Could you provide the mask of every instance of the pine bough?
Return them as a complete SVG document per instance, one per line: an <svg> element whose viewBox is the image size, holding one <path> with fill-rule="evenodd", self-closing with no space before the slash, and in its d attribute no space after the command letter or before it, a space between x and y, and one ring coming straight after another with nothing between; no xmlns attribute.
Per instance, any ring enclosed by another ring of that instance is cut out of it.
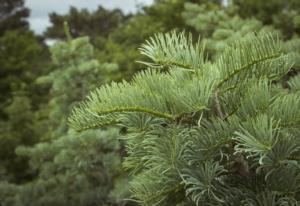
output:
<svg viewBox="0 0 300 206"><path fill-rule="evenodd" d="M300 84L300 76L290 77L284 89L280 84L282 79L293 66L295 57L292 53L284 52L282 42L271 34L249 34L229 46L221 53L216 55L213 62L206 59L204 43L200 42L194 45L191 38L182 33L173 33L155 35L142 46L141 52L153 61L146 64L148 69L139 73L129 82L125 81L104 86L91 93L87 100L75 107L69 120L70 126L79 131L109 125L116 124L126 128L127 154L123 166L132 171L133 179L131 183L132 198L142 205L209 205L232 206L245 205L249 206L300 205L300 98L299 94Z"/></svg>

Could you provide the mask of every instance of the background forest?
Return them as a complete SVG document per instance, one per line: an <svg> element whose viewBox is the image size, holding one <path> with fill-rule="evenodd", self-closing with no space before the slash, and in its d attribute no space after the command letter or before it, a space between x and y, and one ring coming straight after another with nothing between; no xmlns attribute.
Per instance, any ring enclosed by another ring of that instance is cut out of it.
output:
<svg viewBox="0 0 300 206"><path fill-rule="evenodd" d="M140 177L154 182L159 180L143 176L136 178L135 174L144 169L134 165L136 160L143 160L144 155L140 148L136 148L139 144L124 135L132 128L127 125L105 126L101 128L85 130L80 126L81 132L75 131L76 123L68 121L72 110L96 88L108 83L131 81L136 73L145 71L145 65L158 67L163 63L165 68L172 63L151 54L161 55L167 58L171 51L166 49L169 44L162 45L157 53L146 46L139 50L148 39L158 33L170 33L170 42L175 44L174 51L186 50L193 51L184 47L176 48L176 37L171 35L183 31L193 39L185 41L183 37L179 37L179 42L197 44L198 37L205 42L205 58L213 62L217 60L219 52L226 52L228 47L253 32L258 35L270 32L277 38L282 40L282 52L291 53L289 70L283 78L271 81L280 82L285 90L294 90L297 102L288 102L293 110L295 127L292 134L297 136L299 146L299 105L300 79L297 75L300 67L300 0L230 0L226 5L220 0L155 0L152 5L141 7L135 14L125 14L119 9L109 10L100 6L92 12L84 9L80 10L72 7L66 15L54 13L49 14L52 25L41 35L36 35L29 27L28 18L31 12L24 5L24 0L0 0L0 180L0 206L97 206L164 205L205 205L199 195L194 195L192 189L185 193L192 196L188 201L182 198L178 191L160 199L152 193L150 185L144 187ZM282 201L275 205L300 205L300 163L300 146L292 151L298 152L293 162L298 168L293 172L297 177L292 182L296 185L289 194L293 194L294 201ZM244 205L256 205L269 206L274 205L278 198L271 196L272 202L263 201ZM187 65L189 56L172 54L175 60L181 59ZM259 51L259 45L249 43L248 48ZM163 184L164 191L158 195L163 196L171 191ZM55 40L55 44L50 46L45 43L48 39ZM206 205L231 205L212 202ZM261 94L254 88L249 94ZM201 60L191 57L195 62L201 64ZM186 182L192 179L181 176ZM227 96L221 101L231 101ZM174 187L173 182L163 182ZM151 193L155 200L148 200ZM146 63L151 58L155 63ZM148 122L161 120L154 119L147 120ZM210 170L217 169L215 164ZM276 64L284 65L281 61ZM177 130L183 129L179 125ZM135 119L140 121L141 116ZM158 147L157 153L161 152Z"/></svg>

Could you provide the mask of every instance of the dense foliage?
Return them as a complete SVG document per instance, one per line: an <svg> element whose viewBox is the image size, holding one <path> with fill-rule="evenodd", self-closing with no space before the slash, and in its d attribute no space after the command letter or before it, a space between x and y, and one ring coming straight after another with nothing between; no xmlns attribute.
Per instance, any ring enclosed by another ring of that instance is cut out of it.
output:
<svg viewBox="0 0 300 206"><path fill-rule="evenodd" d="M164 35L158 35L151 39L141 48L141 52L153 60L153 63L145 63L149 69L136 75L131 82L124 82L101 87L91 94L88 100L75 109L70 119L71 125L79 131L104 125L118 123L127 128L128 133L125 137L129 154L124 163L125 167L134 171L134 178L131 183L132 196L143 205L169 205L174 204L197 205L255 205L267 201L269 205L298 204L300 200L299 187L300 162L299 157L300 146L299 135L300 104L299 93L299 75L288 80L289 89L287 90L271 82L278 81L289 72L294 63L293 55L282 50L282 43L271 34L249 34L224 49L223 52L217 53L214 61L210 62L205 61L202 43L192 46L192 41L181 34L172 33ZM164 67L167 71L158 71Z"/></svg>
<svg viewBox="0 0 300 206"><path fill-rule="evenodd" d="M110 33L126 19L126 16L118 9L110 11L103 8L103 7L99 6L97 10L92 13L85 9L79 11L74 7L70 8L69 14L65 15L60 15L54 12L49 15L51 22L53 26L48 28L46 32L45 31L45 36L51 38L58 38L65 39L65 34L63 28L64 22L68 22L72 28L70 32L73 37L88 36L91 38L107 37Z"/></svg>
<svg viewBox="0 0 300 206"><path fill-rule="evenodd" d="M27 21L25 20L29 15L29 9L25 8L24 5L24 0L1 0L0 3L0 20L1 18L0 27L0 36L1 36L8 30L27 30L29 25Z"/></svg>
<svg viewBox="0 0 300 206"><path fill-rule="evenodd" d="M64 15L53 13L49 15L52 25L39 37L28 28L29 11L22 0L0 0L0 206L56 206L72 205L87 206L172 205L289 206L300 205L300 112L300 37L300 5L298 0L233 0L225 7L220 0L155 0L151 6L140 6L136 14L124 14L120 9L108 10L100 6L93 11L81 10L71 7L68 13ZM57 42L52 46L46 46L44 42L49 38Z"/></svg>

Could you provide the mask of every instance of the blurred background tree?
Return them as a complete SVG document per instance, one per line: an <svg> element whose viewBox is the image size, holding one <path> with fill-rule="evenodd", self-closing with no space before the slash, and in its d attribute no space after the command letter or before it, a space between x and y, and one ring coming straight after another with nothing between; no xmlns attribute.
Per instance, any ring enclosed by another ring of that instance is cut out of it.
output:
<svg viewBox="0 0 300 206"><path fill-rule="evenodd" d="M24 0L1 0L0 3L0 36L1 36L8 30L26 30L30 27L26 19L29 15L29 9L25 7L24 6Z"/></svg>
<svg viewBox="0 0 300 206"><path fill-rule="evenodd" d="M24 160L28 160L27 170L21 167L22 173L31 174L32 179L25 184L20 185L10 185L11 189L14 186L17 193L13 194L5 194L5 191L0 192L0 200L2 197L4 202L11 202L12 205L66 205L96 205L115 204L122 201L123 195L129 193L126 189L126 175L121 173L120 165L121 159L120 153L122 148L118 139L119 135L117 129L108 129L104 131L95 130L80 134L80 135L68 130L66 119L71 107L78 101L82 100L87 94L89 90L109 81L109 74L114 71L118 70L118 65L105 63L101 65L94 57L94 50L87 37L83 37L72 39L68 33L69 39L65 42L59 42L50 48L53 66L53 70L48 75L42 76L36 79L37 85L48 84L50 95L48 104L41 108L36 113L45 112L48 116L34 125L39 134L40 143L32 146L16 142L17 147L15 155L19 159ZM114 184L118 180L120 186L115 190L121 192L114 192L115 187ZM1 186L4 191L8 180L6 178L6 182ZM25 115L26 118L35 119L28 115ZM14 149L8 148L8 150L14 153ZM17 140L14 136L11 140ZM18 117L20 118L20 113L17 113ZM22 122L18 121L16 126ZM27 135L24 131L20 133ZM10 162L8 165L15 165ZM21 119L28 123L29 121ZM14 122L10 120L10 124Z"/></svg>
<svg viewBox="0 0 300 206"><path fill-rule="evenodd" d="M93 40L99 37L106 37L130 16L124 14L121 10L117 9L112 10L108 10L100 6L96 10L91 12L86 9L79 10L74 7L70 7L68 14L64 15L60 15L54 12L49 15L50 21L52 26L47 28L44 35L48 38L59 39L64 39L65 37L63 26L64 22L68 22L70 26L70 32L73 37L88 36Z"/></svg>
<svg viewBox="0 0 300 206"><path fill-rule="evenodd" d="M238 7L237 11L240 16L244 18L250 18L254 17L263 22L263 24L270 25L274 25L275 28L279 29L283 32L285 39L290 38L295 33L300 34L300 1L296 0L270 0L266 1L262 0L232 0L232 3Z"/></svg>
<svg viewBox="0 0 300 206"><path fill-rule="evenodd" d="M18 0L6 1L1 0L0 13L1 17L0 26L0 91L0 147L2 148L0 152L0 178L19 183L31 177L26 171L28 166L26 159L16 156L14 149L20 145L32 145L38 141L40 137L36 134L34 124L35 118L34 111L38 109L38 105L43 101L43 97L39 96L40 93L45 93L43 89L35 87L34 80L46 70L47 60L47 48L40 37L35 36L33 32L29 30L27 19L29 15L29 10L24 7L24 1Z"/></svg>

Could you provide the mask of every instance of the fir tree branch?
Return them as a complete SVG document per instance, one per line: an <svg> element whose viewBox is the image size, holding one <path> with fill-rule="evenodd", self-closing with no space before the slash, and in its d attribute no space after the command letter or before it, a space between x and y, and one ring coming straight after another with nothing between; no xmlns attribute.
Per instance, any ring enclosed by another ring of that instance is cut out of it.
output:
<svg viewBox="0 0 300 206"><path fill-rule="evenodd" d="M257 60L255 60L251 62L250 63L243 66L240 69L236 70L235 70L223 79L217 84L216 88L220 88L221 86L232 78L236 75L252 66L254 66L256 64L262 63L262 62L270 60L275 59L281 56L280 54L274 54Z"/></svg>
<svg viewBox="0 0 300 206"><path fill-rule="evenodd" d="M98 116L99 115L103 115L115 113L132 112L138 112L150 114L150 115L165 119L172 120L172 121L176 119L175 118L174 116L170 114L164 113L158 111L152 110L142 107L119 107L117 108L116 108L108 110L97 111Z"/></svg>
<svg viewBox="0 0 300 206"><path fill-rule="evenodd" d="M72 126L77 132L81 132L91 129L95 129L102 128L108 126L116 125L120 123L121 123L121 121L113 119L114 120L106 121L104 124L103 121L97 123L86 125L75 126L72 122L73 121L69 119L68 123L69 125L72 124Z"/></svg>

